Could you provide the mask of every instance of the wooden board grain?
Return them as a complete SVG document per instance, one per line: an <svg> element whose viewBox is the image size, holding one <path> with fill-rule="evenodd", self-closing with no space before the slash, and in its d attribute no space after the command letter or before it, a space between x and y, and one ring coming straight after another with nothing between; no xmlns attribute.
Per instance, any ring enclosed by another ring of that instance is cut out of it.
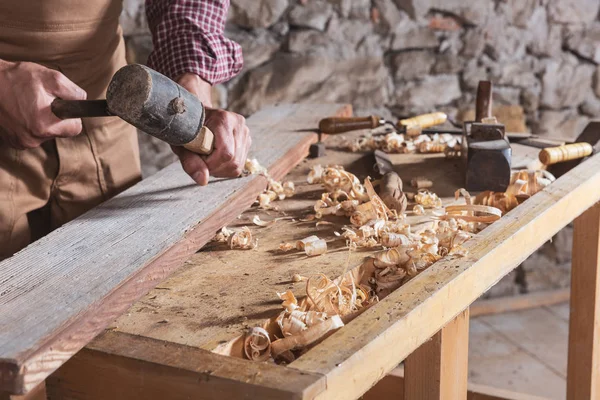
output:
<svg viewBox="0 0 600 400"><path fill-rule="evenodd" d="M370 388L380 378L476 299L562 228L585 211L600 199L600 155L591 158L574 169L506 215L464 245L470 254L461 258L447 258L439 261L387 297L292 363L290 367L327 375L328 389L318 398L344 398L360 395ZM360 377L349 382L348 376ZM368 356L377 353L377 358Z"/></svg>
<svg viewBox="0 0 600 400"><path fill-rule="evenodd" d="M119 400L140 399L149 400L170 399L174 400L195 399L201 400L270 399L310 399L325 388L325 377L318 374L309 374L270 363L260 363L218 355L205 350L117 332L108 332L78 353L47 379L48 400L101 400L106 399Z"/></svg>
<svg viewBox="0 0 600 400"><path fill-rule="evenodd" d="M256 196L267 184L263 176L252 176L236 179L213 179L207 187L197 187L178 165L174 164L48 235L0 264L0 390L21 394L31 389L61 365L142 295L161 281L210 239L216 231L233 219L254 201ZM247 120L253 135L252 156L258 158L275 179L282 177L307 154L308 146L318 138L314 131L320 118L331 115L347 115L352 112L348 106L331 105L284 105L265 109Z"/></svg>
<svg viewBox="0 0 600 400"><path fill-rule="evenodd" d="M414 351L404 362L405 367L404 398L409 399L436 400L450 399L467 400L468 364L469 315L470 310L466 309L431 338Z"/></svg>
<svg viewBox="0 0 600 400"><path fill-rule="evenodd" d="M596 203L592 208L575 220L574 227L572 267L571 272L571 290L572 296L570 302L571 311L569 325L569 345L567 387L567 400L586 399L596 399L600 397L600 203Z"/></svg>

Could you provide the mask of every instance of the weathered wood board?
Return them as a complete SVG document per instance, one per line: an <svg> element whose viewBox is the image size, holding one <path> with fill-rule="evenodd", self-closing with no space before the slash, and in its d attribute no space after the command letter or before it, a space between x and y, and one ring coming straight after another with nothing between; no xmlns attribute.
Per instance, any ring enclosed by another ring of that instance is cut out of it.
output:
<svg viewBox="0 0 600 400"><path fill-rule="evenodd" d="M218 229L232 220L252 203L256 196L267 184L263 176L252 176L236 179L213 179L207 187L197 187L178 165L174 164L48 235L0 264L0 391L21 394L32 388L67 360L141 296L161 281L208 241ZM318 140L314 131L320 118L332 115L350 115L351 108L340 105L314 105L284 105L265 109L247 120L253 135L252 156L258 158L275 179L282 177L306 155L310 144Z"/></svg>

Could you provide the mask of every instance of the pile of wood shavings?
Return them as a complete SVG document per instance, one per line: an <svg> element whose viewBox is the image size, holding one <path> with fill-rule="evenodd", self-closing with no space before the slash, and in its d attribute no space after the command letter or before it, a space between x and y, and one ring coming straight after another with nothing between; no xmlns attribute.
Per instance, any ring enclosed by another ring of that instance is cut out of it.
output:
<svg viewBox="0 0 600 400"><path fill-rule="evenodd" d="M486 191L481 193L475 197L474 204L490 206L500 209L503 215L513 209L524 201L550 184L555 181L555 177L547 171L543 170L530 171L528 170L522 170L512 172L510 184L505 192L498 192Z"/></svg>
<svg viewBox="0 0 600 400"><path fill-rule="evenodd" d="M430 135L422 134L414 137L394 132L382 135L376 130L373 130L370 134L350 141L345 141L343 147L352 152L380 150L389 153L444 153L449 157L455 157L460 151L460 138L450 134L438 134Z"/></svg>
<svg viewBox="0 0 600 400"><path fill-rule="evenodd" d="M270 177L266 168L262 167L256 159L248 159L245 164L244 173L245 175L258 174L265 176L268 180L267 188L258 196L256 201L260 209L276 209L276 207L271 203L276 200L282 200L291 197L295 194L295 186L293 182L289 181L280 182L275 180Z"/></svg>
<svg viewBox="0 0 600 400"><path fill-rule="evenodd" d="M350 251L360 247L369 248L379 247L384 249L373 254L363 263L333 281L321 273L307 279L298 275L294 280L298 282L306 280L306 296L299 301L292 292L278 293L283 309L277 317L266 322L261 330L251 329L243 338L246 358L258 361L269 360L284 363L291 362L329 334L343 326L369 307L445 256L463 257L467 251L461 246L477 232L499 217L501 211L492 207L472 205L470 194L463 190L457 191L457 197L463 194L466 204L447 208L440 214L432 216L431 224L426 228L414 232L406 222L405 215L390 211L375 192L369 178L362 185L357 177L339 166L314 166L308 176L309 183L323 185L325 191L314 207L317 218L332 214L348 217L350 224L342 228L344 232L341 236ZM423 189L414 197L419 206L443 210L438 196ZM285 244L281 246L292 248L304 246L319 239L315 236L304 239L301 244Z"/></svg>
<svg viewBox="0 0 600 400"><path fill-rule="evenodd" d="M267 188L257 197L255 203L258 203L258 207L262 209L277 209L270 202L283 199L291 197L295 194L295 187L293 182L289 181L282 182L272 179L269 175L267 170L255 159L247 159L245 165L243 175L259 174L265 176L268 180ZM231 229L224 226L211 241L218 242L227 243L231 249L236 249L249 250L257 247L258 241L254 239L252 233L249 228L245 226L239 229ZM281 218L277 218L270 221L263 221L256 215L253 219L254 225L265 227L274 223Z"/></svg>

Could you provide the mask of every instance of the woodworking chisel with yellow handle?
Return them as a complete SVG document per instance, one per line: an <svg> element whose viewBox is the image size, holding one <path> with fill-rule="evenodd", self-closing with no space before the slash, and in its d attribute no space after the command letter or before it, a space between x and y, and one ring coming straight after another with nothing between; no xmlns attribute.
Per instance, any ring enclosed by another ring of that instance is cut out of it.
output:
<svg viewBox="0 0 600 400"><path fill-rule="evenodd" d="M396 124L374 115L365 117L334 117L322 119L319 123L319 128L322 133L329 134L337 134L362 129L373 129L386 124L392 125L400 133L405 133L411 136L416 136L422 133L446 133L446 130L433 130L430 132L424 132L424 129L443 124L447 121L447 115L441 112L420 115L406 119L401 119ZM460 133L460 131L450 129L449 133Z"/></svg>
<svg viewBox="0 0 600 400"><path fill-rule="evenodd" d="M115 73L108 87L106 100L69 100L55 99L51 105L52 112L61 119L95 117L118 116L142 131L175 146L181 146L197 154L208 155L213 151L214 135L204 124L205 118L205 108L198 98L167 77L145 66L134 64L123 67Z"/></svg>

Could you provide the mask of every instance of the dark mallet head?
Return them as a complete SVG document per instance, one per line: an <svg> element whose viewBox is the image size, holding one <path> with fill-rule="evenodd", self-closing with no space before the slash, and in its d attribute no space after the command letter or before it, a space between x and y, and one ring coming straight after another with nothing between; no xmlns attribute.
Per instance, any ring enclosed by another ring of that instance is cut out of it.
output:
<svg viewBox="0 0 600 400"><path fill-rule="evenodd" d="M193 141L198 135L204 123L205 113L202 103L193 95L185 89L167 77L147 67L137 64L123 66L113 77L107 90L107 98L108 108L111 113L118 116L143 131L173 145L184 145Z"/></svg>

